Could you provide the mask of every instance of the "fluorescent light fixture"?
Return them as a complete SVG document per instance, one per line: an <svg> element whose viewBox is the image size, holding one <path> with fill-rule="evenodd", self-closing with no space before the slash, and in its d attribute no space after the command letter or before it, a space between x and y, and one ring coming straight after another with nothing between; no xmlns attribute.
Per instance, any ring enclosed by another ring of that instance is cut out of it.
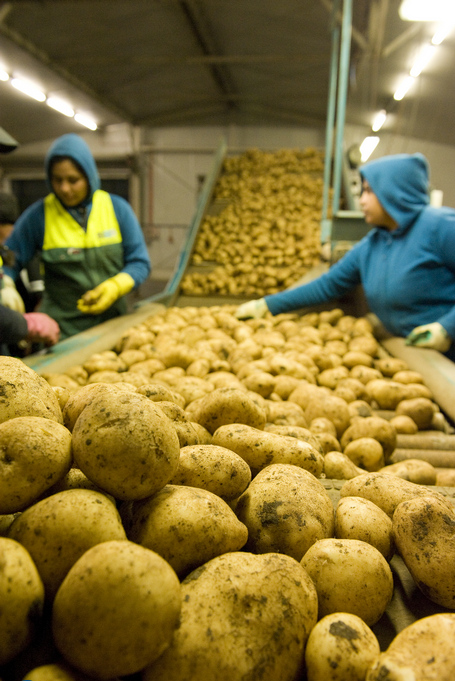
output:
<svg viewBox="0 0 455 681"><path fill-rule="evenodd" d="M360 146L361 162L365 162L370 156L378 144L380 139L378 136L369 136L365 138Z"/></svg>
<svg viewBox="0 0 455 681"><path fill-rule="evenodd" d="M61 100L57 98L53 97L49 97L46 102L50 107L63 114L69 117L74 117L74 110L67 104Z"/></svg>
<svg viewBox="0 0 455 681"><path fill-rule="evenodd" d="M416 61L412 67L409 74L413 77L417 77L422 71L428 63L435 51L435 46L431 45L426 45L421 51Z"/></svg>
<svg viewBox="0 0 455 681"><path fill-rule="evenodd" d="M38 101L42 102L46 100L46 95L31 84L16 78L11 79L11 83L15 88L33 98Z"/></svg>
<svg viewBox="0 0 455 681"><path fill-rule="evenodd" d="M416 21L425 22L446 21L455 16L455 6L453 0L403 0L400 6L399 11L400 18L406 21Z"/></svg>
<svg viewBox="0 0 455 681"><path fill-rule="evenodd" d="M5 81L5 82L9 80L9 74L6 72L2 70L0 70L0 81Z"/></svg>
<svg viewBox="0 0 455 681"><path fill-rule="evenodd" d="M382 111L378 112L374 118L372 126L372 130L375 132L379 131L383 125L387 117L387 114L385 110L380 110Z"/></svg>
<svg viewBox="0 0 455 681"><path fill-rule="evenodd" d="M95 130L97 129L97 124L91 119L83 115L79 114L75 114L74 119L82 125L94 131Z"/></svg>
<svg viewBox="0 0 455 681"><path fill-rule="evenodd" d="M434 45L438 45L442 43L449 33L453 30L455 23L448 23L441 25L433 36L431 43Z"/></svg>
<svg viewBox="0 0 455 681"><path fill-rule="evenodd" d="M411 76L408 76L401 84L394 94L393 96L396 101L401 101L408 91L415 79Z"/></svg>

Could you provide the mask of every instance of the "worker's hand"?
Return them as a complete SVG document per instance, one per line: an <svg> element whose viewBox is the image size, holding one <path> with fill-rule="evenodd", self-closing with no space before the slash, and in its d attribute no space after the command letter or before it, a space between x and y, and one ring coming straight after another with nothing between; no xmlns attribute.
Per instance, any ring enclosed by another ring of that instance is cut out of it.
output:
<svg viewBox="0 0 455 681"><path fill-rule="evenodd" d="M103 282L92 290L88 291L78 300L77 307L83 313L96 315L102 313L112 306L119 298L128 293L134 288L135 281L128 273L122 272Z"/></svg>
<svg viewBox="0 0 455 681"><path fill-rule="evenodd" d="M239 319L259 319L265 316L268 311L268 308L264 298L255 300L249 301L239 306L235 312L234 316Z"/></svg>
<svg viewBox="0 0 455 681"><path fill-rule="evenodd" d="M60 333L59 326L57 322L46 314L38 312L33 312L31 313L26 313L23 315L26 320L28 329L28 334L25 340L32 342L42 342L48 345L53 345L58 342Z"/></svg>
<svg viewBox="0 0 455 681"><path fill-rule="evenodd" d="M25 305L20 295L17 290L14 282L12 278L4 274L2 282L2 287L0 291L0 301L4 306L21 313L25 312Z"/></svg>
<svg viewBox="0 0 455 681"><path fill-rule="evenodd" d="M406 345L410 345L418 347L431 348L445 353L449 348L452 342L452 340L443 326L440 323L436 322L430 324L419 326L413 329L406 339Z"/></svg>

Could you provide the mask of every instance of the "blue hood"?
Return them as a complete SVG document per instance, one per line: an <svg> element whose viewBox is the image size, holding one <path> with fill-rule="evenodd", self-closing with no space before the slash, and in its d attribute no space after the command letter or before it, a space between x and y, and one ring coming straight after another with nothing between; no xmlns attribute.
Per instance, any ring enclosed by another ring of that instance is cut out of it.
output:
<svg viewBox="0 0 455 681"><path fill-rule="evenodd" d="M397 223L400 228L405 229L411 225L422 211L429 203L429 165L427 159L420 153L410 155L406 154L390 155L368 163L360 168L361 179L366 179L383 208Z"/></svg>
<svg viewBox="0 0 455 681"><path fill-rule="evenodd" d="M83 170L87 178L89 185L89 194L86 198L83 203L86 204L90 202L94 192L100 188L100 179L95 161L88 145L81 137L73 133L60 136L51 146L45 158L45 164L46 178L49 191L53 192L50 180L50 168L52 159L56 156L62 156L67 157L75 161Z"/></svg>

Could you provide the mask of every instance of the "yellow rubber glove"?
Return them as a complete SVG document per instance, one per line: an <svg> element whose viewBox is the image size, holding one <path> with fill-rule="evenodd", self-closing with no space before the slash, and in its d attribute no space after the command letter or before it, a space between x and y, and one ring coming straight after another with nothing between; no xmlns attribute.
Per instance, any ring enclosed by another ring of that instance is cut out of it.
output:
<svg viewBox="0 0 455 681"><path fill-rule="evenodd" d="M112 306L118 299L131 291L134 287L135 283L132 277L125 272L121 272L113 277L106 280L92 290L88 291L78 300L77 307L83 313L96 315L102 313Z"/></svg>
<svg viewBox="0 0 455 681"><path fill-rule="evenodd" d="M445 353L450 347L452 340L443 326L440 323L436 322L430 324L419 326L413 329L406 339L406 345L427 348L431 348Z"/></svg>
<svg viewBox="0 0 455 681"><path fill-rule="evenodd" d="M14 282L12 278L4 274L2 281L2 287L0 291L0 301L4 306L21 313L25 313L25 305L20 295L17 290Z"/></svg>
<svg viewBox="0 0 455 681"><path fill-rule="evenodd" d="M264 299L262 298L255 300L249 301L243 304L238 307L234 314L235 317L241 320L244 319L259 319L265 316L268 311L268 307Z"/></svg>

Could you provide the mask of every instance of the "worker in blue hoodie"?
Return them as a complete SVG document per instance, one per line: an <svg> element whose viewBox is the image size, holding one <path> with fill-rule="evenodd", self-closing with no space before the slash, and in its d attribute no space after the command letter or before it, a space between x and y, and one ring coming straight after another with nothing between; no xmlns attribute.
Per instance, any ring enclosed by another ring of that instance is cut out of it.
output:
<svg viewBox="0 0 455 681"><path fill-rule="evenodd" d="M58 322L62 339L83 331L126 312L125 295L144 281L150 273L151 265L141 228L132 209L127 201L100 189L100 181L95 161L86 142L76 134L65 134L53 143L45 157L45 171L50 192L45 198L34 203L20 216L6 244L16 255L15 269L5 268L5 273L15 280L23 267L40 251L44 271L44 293L39 310Z"/></svg>
<svg viewBox="0 0 455 681"><path fill-rule="evenodd" d="M455 244L455 210L446 207L438 208L429 206L429 166L425 157L418 153L386 156L366 164L360 168L362 182L361 207L367 223L375 227L322 276L305 285L243 304L235 311L238 318L260 318L270 311L273 315L323 303L343 295L361 283L369 306L390 334L407 338L407 344L439 350L455 361Z"/></svg>

